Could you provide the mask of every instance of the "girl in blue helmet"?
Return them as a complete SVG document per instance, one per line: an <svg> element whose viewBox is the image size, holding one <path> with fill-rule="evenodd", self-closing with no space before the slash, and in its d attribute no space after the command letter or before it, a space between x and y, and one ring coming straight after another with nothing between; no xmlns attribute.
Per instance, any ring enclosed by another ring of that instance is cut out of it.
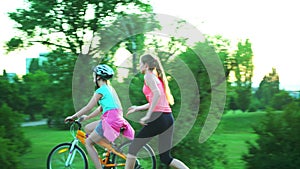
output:
<svg viewBox="0 0 300 169"><path fill-rule="evenodd" d="M124 136L132 140L134 136L134 130L127 121L123 118L123 114L121 104L119 98L117 94L112 86L108 84L108 80L112 78L114 74L113 69L107 65L101 64L93 68L93 76L95 84L97 88L94 94L86 106L85 106L73 115L66 118L65 121L73 120L76 118L82 117L86 120L94 117L98 115L102 112L101 119L91 123L85 126L85 131L90 135L87 139L85 144L87 151L91 158L94 164L96 169L102 169L101 165L99 161L98 154L94 146L96 143L106 148L110 148L110 142L114 141L118 137L120 133L121 128L126 129L122 132ZM99 106L96 110L92 112L87 116L85 115L93 109L99 102Z"/></svg>

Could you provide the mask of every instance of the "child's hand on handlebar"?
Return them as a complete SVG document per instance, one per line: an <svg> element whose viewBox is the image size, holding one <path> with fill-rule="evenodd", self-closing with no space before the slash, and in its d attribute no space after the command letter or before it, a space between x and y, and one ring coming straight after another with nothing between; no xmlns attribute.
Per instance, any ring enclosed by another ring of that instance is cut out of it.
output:
<svg viewBox="0 0 300 169"><path fill-rule="evenodd" d="M66 117L64 121L65 123L69 122L73 122L74 121L73 116L70 116Z"/></svg>

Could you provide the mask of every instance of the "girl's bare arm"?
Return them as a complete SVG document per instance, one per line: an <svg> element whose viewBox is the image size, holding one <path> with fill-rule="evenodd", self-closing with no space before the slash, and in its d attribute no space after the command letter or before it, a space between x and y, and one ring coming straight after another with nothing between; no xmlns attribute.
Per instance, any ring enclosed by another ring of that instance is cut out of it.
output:
<svg viewBox="0 0 300 169"><path fill-rule="evenodd" d="M85 120L87 120L97 116L98 115L102 112L102 107L100 106L96 109L85 118Z"/></svg>

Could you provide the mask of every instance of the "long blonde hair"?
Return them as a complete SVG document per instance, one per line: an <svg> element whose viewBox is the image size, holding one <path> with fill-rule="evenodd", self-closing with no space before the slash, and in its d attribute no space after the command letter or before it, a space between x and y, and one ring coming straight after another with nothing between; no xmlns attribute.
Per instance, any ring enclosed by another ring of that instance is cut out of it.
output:
<svg viewBox="0 0 300 169"><path fill-rule="evenodd" d="M159 59L159 58L151 54L143 54L140 59L142 63L147 64L148 64L149 68L149 70L156 71L158 78L160 78L162 81L164 85L165 93L168 101L170 105L173 105L174 103L174 99L172 94L171 93L168 83L168 81L163 68Z"/></svg>

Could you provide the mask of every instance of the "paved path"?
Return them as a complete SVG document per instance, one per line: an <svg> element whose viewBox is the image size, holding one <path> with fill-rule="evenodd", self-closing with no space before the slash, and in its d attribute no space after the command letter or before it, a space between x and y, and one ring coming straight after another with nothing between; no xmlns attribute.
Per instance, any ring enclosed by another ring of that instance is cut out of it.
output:
<svg viewBox="0 0 300 169"><path fill-rule="evenodd" d="M35 126L42 125L46 125L47 123L47 119L43 119L39 121L29 122L25 122L21 124L22 127Z"/></svg>

